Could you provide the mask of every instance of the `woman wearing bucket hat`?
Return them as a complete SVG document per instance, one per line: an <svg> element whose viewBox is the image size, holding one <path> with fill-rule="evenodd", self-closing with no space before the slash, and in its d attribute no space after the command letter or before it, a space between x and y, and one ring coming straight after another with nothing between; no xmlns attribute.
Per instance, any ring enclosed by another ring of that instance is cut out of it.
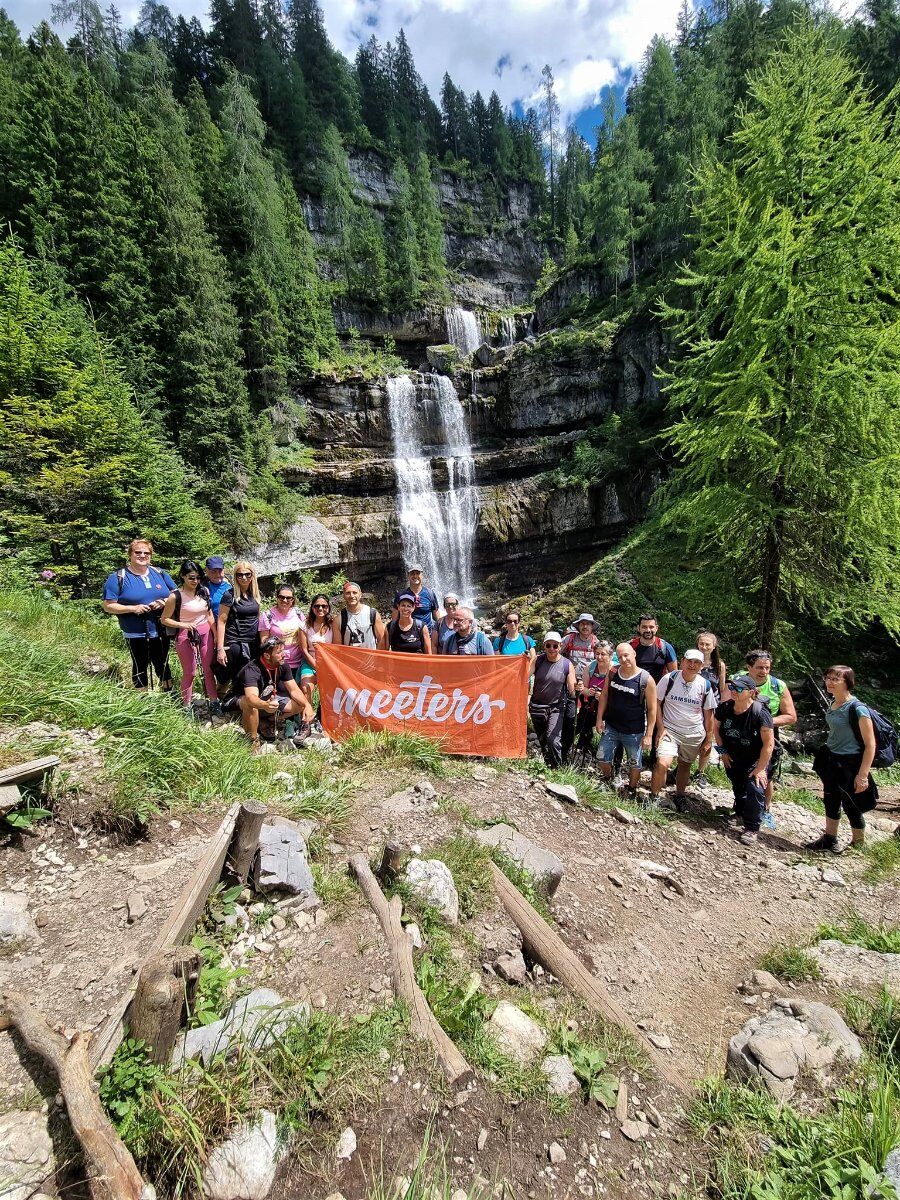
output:
<svg viewBox="0 0 900 1200"><path fill-rule="evenodd" d="M564 717L562 733L562 754L563 762L567 761L575 736L578 707L588 675L590 665L596 658L600 642L595 632L596 623L591 613L582 612L574 623L575 628L562 639L561 654L571 662L574 668L576 684L576 694L567 702Z"/></svg>

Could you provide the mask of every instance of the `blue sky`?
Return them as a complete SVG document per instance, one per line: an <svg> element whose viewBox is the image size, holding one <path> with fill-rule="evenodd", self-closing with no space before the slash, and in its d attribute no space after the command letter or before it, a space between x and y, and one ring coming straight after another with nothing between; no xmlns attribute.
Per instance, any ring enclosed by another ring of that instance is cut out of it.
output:
<svg viewBox="0 0 900 1200"><path fill-rule="evenodd" d="M480 88L486 97L494 88L506 105L527 105L536 99L542 66L549 62L554 72L563 114L592 143L604 88L622 87L654 34L674 34L680 0L321 0L327 27L334 44L351 58L360 42L375 34L381 42L393 39L401 26L405 29L419 69L432 94L437 98L445 69L468 93ZM52 0L0 0L24 35L49 14ZM173 11L205 20L209 0L168 0ZM118 6L128 24L136 19L140 0L119 0Z"/></svg>

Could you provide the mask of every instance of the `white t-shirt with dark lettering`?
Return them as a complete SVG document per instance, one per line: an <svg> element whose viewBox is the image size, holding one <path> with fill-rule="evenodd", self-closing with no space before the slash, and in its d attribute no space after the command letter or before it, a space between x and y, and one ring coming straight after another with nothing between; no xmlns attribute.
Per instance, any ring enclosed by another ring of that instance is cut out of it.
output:
<svg viewBox="0 0 900 1200"><path fill-rule="evenodd" d="M671 733L686 736L702 735L705 731L704 711L715 709L717 702L714 691L707 680L698 674L692 684L687 684L680 669L663 675L657 686L658 698L662 704L664 726Z"/></svg>

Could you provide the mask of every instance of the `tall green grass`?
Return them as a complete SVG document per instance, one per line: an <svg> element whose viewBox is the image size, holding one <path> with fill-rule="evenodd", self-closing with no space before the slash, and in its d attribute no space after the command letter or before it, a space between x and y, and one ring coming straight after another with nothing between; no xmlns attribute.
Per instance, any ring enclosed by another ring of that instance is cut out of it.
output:
<svg viewBox="0 0 900 1200"><path fill-rule="evenodd" d="M817 939L831 939L852 945L856 945L875 952L900 954L900 926L892 925L882 922L877 925L871 925L857 911L850 909L846 914L842 922L838 924L830 923L820 926L817 935Z"/></svg>
<svg viewBox="0 0 900 1200"><path fill-rule="evenodd" d="M73 606L69 607L37 594L0 592L0 720L20 724L38 720L52 722L66 728L103 729L103 735L97 745L104 761L102 777L92 782L97 794L97 805L112 821L146 820L155 810L192 808L212 802L226 805L240 798L270 802L283 790L272 782L275 771L294 771L292 799L283 805L294 815L341 822L349 811L349 782L331 777L329 765L318 755L256 757L238 725L208 731L185 719L170 697L158 692L142 694L111 678L85 674L79 664L84 654L118 655L124 663L121 647L110 646L109 623Z"/></svg>
<svg viewBox="0 0 900 1200"><path fill-rule="evenodd" d="M386 731L358 730L340 744L339 757L341 764L351 768L377 767L384 770L405 770L426 772L440 778L448 776L451 772L450 764L442 752L440 743L411 733L393 733Z"/></svg>

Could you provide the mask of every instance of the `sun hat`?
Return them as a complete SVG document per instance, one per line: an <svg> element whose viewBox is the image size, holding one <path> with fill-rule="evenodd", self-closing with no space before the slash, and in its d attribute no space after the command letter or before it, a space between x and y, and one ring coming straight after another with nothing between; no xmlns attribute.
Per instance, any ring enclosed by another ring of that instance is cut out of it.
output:
<svg viewBox="0 0 900 1200"><path fill-rule="evenodd" d="M590 613L582 612L575 621L574 624L576 628L581 622L586 621L590 622L596 628L596 621Z"/></svg>

